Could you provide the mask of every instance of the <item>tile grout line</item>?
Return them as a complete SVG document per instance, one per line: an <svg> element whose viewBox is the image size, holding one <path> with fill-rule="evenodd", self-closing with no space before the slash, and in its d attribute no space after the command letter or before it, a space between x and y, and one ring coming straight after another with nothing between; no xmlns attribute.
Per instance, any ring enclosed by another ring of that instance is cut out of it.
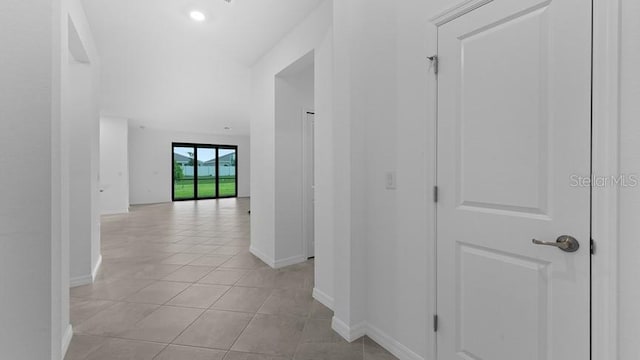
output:
<svg viewBox="0 0 640 360"><path fill-rule="evenodd" d="M224 352L223 357L227 359L232 349L258 316L265 305L273 297L276 290L310 291L304 287L299 288L248 286L238 285L253 274L268 267L241 266L237 267L223 267L229 262L248 256L248 234L237 236L237 232L247 227L251 221L231 221L243 215L244 211L228 211L215 209L216 226L197 226L202 222L193 220L194 216L174 216L180 213L176 207L172 206L169 213L173 225L165 226L163 230L172 233L164 238L155 224L165 224L160 221L149 222L145 220L146 215L156 216L167 212L162 204L151 207L153 213L146 214L138 209L131 210L134 216L125 216L121 218L129 229L112 236L115 246L111 247L114 253L132 246L136 248L145 244L152 244L153 251L170 253L162 250L163 245L181 244L187 247L182 251L174 252L169 255L143 261L150 264L159 263L178 254L192 254L201 255L186 263L181 265L167 276L180 271L189 266L210 266L192 264L206 256L221 257L229 257L217 266L211 266L211 270L196 280L186 282L161 279L140 279L152 281L151 283L120 299L103 299L114 303L92 315L86 321L120 303L131 304L142 304L155 306L154 312L163 307L194 309L203 311L168 343L124 338L98 336L107 339L117 339L160 344L164 345L161 351L154 355L154 359L158 357L172 345L178 345L182 347L218 350ZM250 318L231 344L228 350L178 344L174 342L207 313L207 311L219 311L249 314ZM269 289L269 294L254 313L234 310L214 309L214 306L235 288ZM206 285L227 286L226 290L206 308L168 304L193 287ZM185 284L186 288L161 304L155 304L127 301L126 299L134 296L154 285L168 282ZM292 354L286 358L295 358L304 341L304 330L313 318L313 304L302 318L288 313L281 314L281 310L267 315L299 318L302 322L301 333ZM244 273L237 279L226 284L212 284L200 282L206 277L217 271L235 271ZM157 238L175 241L154 241L145 239L138 243L134 239L123 242L116 242L119 237L133 238L149 229L158 230ZM237 248L238 252L234 254L218 254L214 252L225 246ZM201 253L188 251L201 245L212 249ZM195 214L199 220L204 214L210 219L212 212L207 210L206 214L201 213ZM101 299L77 297L82 300L88 301ZM144 257L144 253L138 253L131 258ZM365 346L363 339L361 348L363 359ZM184 227L179 230L171 230L172 226ZM148 315L136 322L134 326L150 316ZM221 236L211 237L208 233L212 232ZM260 354L251 352L240 351L241 353ZM228 241L216 241L223 238ZM137 263L133 261L126 264ZM117 228L114 224L111 228ZM114 221L109 223L118 224Z"/></svg>

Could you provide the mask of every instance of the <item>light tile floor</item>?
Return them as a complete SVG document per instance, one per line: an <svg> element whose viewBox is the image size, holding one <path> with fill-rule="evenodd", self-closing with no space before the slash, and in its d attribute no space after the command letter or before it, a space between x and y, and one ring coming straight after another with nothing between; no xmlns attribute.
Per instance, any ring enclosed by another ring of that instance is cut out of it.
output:
<svg viewBox="0 0 640 360"><path fill-rule="evenodd" d="M311 298L313 283L313 261L278 270L271 269L249 252L249 199L223 199L197 202L184 202L133 207L130 214L104 217L101 222L103 263L95 284L71 289L71 319L75 334L65 360L356 360L390 360L395 358L367 337L350 344L340 338L330 327L332 312Z"/></svg>

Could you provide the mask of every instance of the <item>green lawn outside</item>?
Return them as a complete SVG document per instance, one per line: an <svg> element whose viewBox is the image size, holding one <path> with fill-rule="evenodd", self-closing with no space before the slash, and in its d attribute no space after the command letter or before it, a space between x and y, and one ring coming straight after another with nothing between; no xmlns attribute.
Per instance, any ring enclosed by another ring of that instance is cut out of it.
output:
<svg viewBox="0 0 640 360"><path fill-rule="evenodd" d="M184 179L178 180L174 186L175 195L175 199L190 199L194 198L194 178L186 178ZM204 178L200 178L198 182L198 194L200 198L216 197L215 191L215 178L211 177L206 177ZM235 181L235 177L220 177L220 197L236 196Z"/></svg>

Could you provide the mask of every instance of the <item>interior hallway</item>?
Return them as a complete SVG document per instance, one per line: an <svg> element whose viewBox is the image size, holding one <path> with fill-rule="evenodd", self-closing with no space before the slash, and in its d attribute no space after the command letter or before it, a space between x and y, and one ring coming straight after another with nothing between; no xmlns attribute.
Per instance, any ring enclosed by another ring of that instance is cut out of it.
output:
<svg viewBox="0 0 640 360"><path fill-rule="evenodd" d="M71 320L75 333L66 360L116 360L120 359L135 360L157 359L168 360L282 360L286 359L331 360L386 360L395 358L368 338L349 344L331 330L332 312L311 297L313 285L313 261L274 271L249 253L249 199L223 199L197 202L183 202L133 207L130 214L102 217L102 245L103 263L95 284L72 288L71 293Z"/></svg>

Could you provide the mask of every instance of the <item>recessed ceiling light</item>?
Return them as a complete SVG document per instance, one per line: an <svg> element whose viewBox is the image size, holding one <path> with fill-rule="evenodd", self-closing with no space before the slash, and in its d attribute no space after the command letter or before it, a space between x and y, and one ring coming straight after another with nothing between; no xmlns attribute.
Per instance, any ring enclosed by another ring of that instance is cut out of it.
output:
<svg viewBox="0 0 640 360"><path fill-rule="evenodd" d="M207 19L204 13L200 11L195 10L190 12L190 17L195 21L201 22Z"/></svg>

